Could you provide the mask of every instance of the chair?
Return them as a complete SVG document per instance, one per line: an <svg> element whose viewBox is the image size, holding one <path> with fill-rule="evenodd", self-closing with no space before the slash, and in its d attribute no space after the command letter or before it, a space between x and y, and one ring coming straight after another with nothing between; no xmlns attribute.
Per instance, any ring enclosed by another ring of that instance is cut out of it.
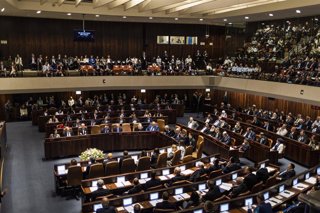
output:
<svg viewBox="0 0 320 213"><path fill-rule="evenodd" d="M112 161L105 164L105 175L109 176L110 175L115 175L120 174L119 163L118 161Z"/></svg>
<svg viewBox="0 0 320 213"><path fill-rule="evenodd" d="M122 132L131 132L132 131L131 128L130 123L123 123L122 126Z"/></svg>
<svg viewBox="0 0 320 213"><path fill-rule="evenodd" d="M161 183L160 185L148 188L147 190L150 191L161 189L163 188L163 186Z"/></svg>
<svg viewBox="0 0 320 213"><path fill-rule="evenodd" d="M159 127L160 132L163 132L165 129L165 120L163 119L157 119L157 123Z"/></svg>
<svg viewBox="0 0 320 213"><path fill-rule="evenodd" d="M209 174L209 179L211 179L217 177L222 174L222 169L217 170L213 171Z"/></svg>
<svg viewBox="0 0 320 213"><path fill-rule="evenodd" d="M154 208L153 212L156 213L163 213L170 212L174 212L177 210L173 209L164 209Z"/></svg>
<svg viewBox="0 0 320 213"><path fill-rule="evenodd" d="M100 125L93 125L91 128L91 134L100 134L101 130Z"/></svg>
<svg viewBox="0 0 320 213"><path fill-rule="evenodd" d="M134 159L130 158L126 158L128 159L124 159L122 162L122 165L120 165L121 167L121 173L130 173L135 171L136 167Z"/></svg>
<svg viewBox="0 0 320 213"><path fill-rule="evenodd" d="M197 159L201 158L203 150L204 145L204 141L202 141L199 145L198 150L197 148L196 152L193 152L192 155L193 158Z"/></svg>
<svg viewBox="0 0 320 213"><path fill-rule="evenodd" d="M191 146L187 146L185 152L185 156L190 155L192 155L193 151L193 147Z"/></svg>
<svg viewBox="0 0 320 213"><path fill-rule="evenodd" d="M251 193L256 193L262 190L263 186L263 182L261 180L260 182L254 185L251 190Z"/></svg>
<svg viewBox="0 0 320 213"><path fill-rule="evenodd" d="M183 157L185 158L182 159L182 163L187 163L194 160L193 156L191 155L187 155Z"/></svg>
<svg viewBox="0 0 320 213"><path fill-rule="evenodd" d="M136 171L138 171L149 170L151 165L150 164L150 158L149 156L145 156L140 158L139 159L137 164L137 168Z"/></svg>
<svg viewBox="0 0 320 213"><path fill-rule="evenodd" d="M167 152L163 152L165 153L161 153L158 157L157 161L156 168L162 168L167 166Z"/></svg>
<svg viewBox="0 0 320 213"><path fill-rule="evenodd" d="M113 131L117 126L118 125L120 124L118 123L113 123L111 126L111 130Z"/></svg>
<svg viewBox="0 0 320 213"><path fill-rule="evenodd" d="M204 137L200 135L199 134L196 145L196 149L197 151L200 145L200 143L204 141Z"/></svg>
<svg viewBox="0 0 320 213"><path fill-rule="evenodd" d="M180 149L174 152L172 160L168 162L168 166L174 166L179 164L181 159L181 151Z"/></svg>
<svg viewBox="0 0 320 213"><path fill-rule="evenodd" d="M277 178L280 172L279 171L277 172L272 176L267 179L264 185L264 188L267 188L272 186L276 184L277 182Z"/></svg>
<svg viewBox="0 0 320 213"><path fill-rule="evenodd" d="M83 179L82 169L81 166L69 166L67 176L67 186L66 188L71 190L71 195L77 198L76 196L80 189L82 179Z"/></svg>
<svg viewBox="0 0 320 213"><path fill-rule="evenodd" d="M270 138L268 138L268 144L269 148L272 148L273 144L273 140Z"/></svg>
<svg viewBox="0 0 320 213"><path fill-rule="evenodd" d="M89 174L88 178L96 178L104 176L104 168L102 163L97 163L92 165L91 165L89 170Z"/></svg>
<svg viewBox="0 0 320 213"><path fill-rule="evenodd" d="M236 139L235 138L231 138L231 146L235 146L236 142Z"/></svg>
<svg viewBox="0 0 320 213"><path fill-rule="evenodd" d="M189 135L187 133L187 130L186 129L182 129L182 133L185 135Z"/></svg>

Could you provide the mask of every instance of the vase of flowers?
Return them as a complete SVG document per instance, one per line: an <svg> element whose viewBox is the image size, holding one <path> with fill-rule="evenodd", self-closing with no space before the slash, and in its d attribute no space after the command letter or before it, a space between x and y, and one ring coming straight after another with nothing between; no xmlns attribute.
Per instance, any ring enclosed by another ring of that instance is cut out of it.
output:
<svg viewBox="0 0 320 213"><path fill-rule="evenodd" d="M89 160L92 157L96 159L103 158L104 158L104 154L103 151L100 150L95 148L90 148L86 150L80 154L79 158L83 161Z"/></svg>

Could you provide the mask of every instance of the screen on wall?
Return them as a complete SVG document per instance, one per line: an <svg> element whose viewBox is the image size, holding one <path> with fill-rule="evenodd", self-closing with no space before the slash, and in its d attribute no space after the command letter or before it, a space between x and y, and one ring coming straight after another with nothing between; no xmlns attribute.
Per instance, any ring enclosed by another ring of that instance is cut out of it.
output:
<svg viewBox="0 0 320 213"><path fill-rule="evenodd" d="M90 41L90 42L95 40L95 31L91 30L84 30L86 31L80 30L74 30L74 41Z"/></svg>

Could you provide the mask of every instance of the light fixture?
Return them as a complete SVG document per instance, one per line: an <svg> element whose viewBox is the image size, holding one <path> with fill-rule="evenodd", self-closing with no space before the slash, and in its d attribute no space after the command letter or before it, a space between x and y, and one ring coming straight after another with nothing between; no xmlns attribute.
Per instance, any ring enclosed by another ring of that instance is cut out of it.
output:
<svg viewBox="0 0 320 213"><path fill-rule="evenodd" d="M199 21L203 21L205 19L201 18L200 17Z"/></svg>
<svg viewBox="0 0 320 213"><path fill-rule="evenodd" d="M206 88L205 90L206 92L210 92L211 91L210 88Z"/></svg>
<svg viewBox="0 0 320 213"><path fill-rule="evenodd" d="M81 95L82 92L80 91L76 91L76 95Z"/></svg>
<svg viewBox="0 0 320 213"><path fill-rule="evenodd" d="M209 27L210 26L206 25L206 30L205 37L208 38L210 37L209 31Z"/></svg>
<svg viewBox="0 0 320 213"><path fill-rule="evenodd" d="M174 20L176 20L176 21L180 19L176 17Z"/></svg>
<svg viewBox="0 0 320 213"><path fill-rule="evenodd" d="M154 17L149 17L150 20L154 19L152 18Z"/></svg>
<svg viewBox="0 0 320 213"><path fill-rule="evenodd" d="M94 15L97 17L100 17L100 15L98 14Z"/></svg>
<svg viewBox="0 0 320 213"><path fill-rule="evenodd" d="M42 12L39 10L35 13L40 14Z"/></svg>
<svg viewBox="0 0 320 213"><path fill-rule="evenodd" d="M146 93L146 89L141 89L141 93Z"/></svg>
<svg viewBox="0 0 320 213"><path fill-rule="evenodd" d="M128 17L124 16L121 18L125 19Z"/></svg>
<svg viewBox="0 0 320 213"><path fill-rule="evenodd" d="M5 8L3 8L2 7L1 12L4 12L5 10Z"/></svg>
<svg viewBox="0 0 320 213"><path fill-rule="evenodd" d="M275 16L271 13L268 15L271 17Z"/></svg>
<svg viewBox="0 0 320 213"><path fill-rule="evenodd" d="M315 21L318 21L318 18L314 18ZM4 9L4 8L3 7L3 9Z"/></svg>
<svg viewBox="0 0 320 213"><path fill-rule="evenodd" d="M250 18L247 16L245 16L245 19L248 20Z"/></svg>
<svg viewBox="0 0 320 213"><path fill-rule="evenodd" d="M299 14L301 13L301 10L296 10L296 13Z"/></svg>
<svg viewBox="0 0 320 213"><path fill-rule="evenodd" d="M73 15L71 13L67 13L68 17L69 16Z"/></svg>
<svg viewBox="0 0 320 213"><path fill-rule="evenodd" d="M222 20L225 22L227 22L229 20L225 18L225 19Z"/></svg>
<svg viewBox="0 0 320 213"><path fill-rule="evenodd" d="M227 23L230 25L232 25L232 22Z"/></svg>

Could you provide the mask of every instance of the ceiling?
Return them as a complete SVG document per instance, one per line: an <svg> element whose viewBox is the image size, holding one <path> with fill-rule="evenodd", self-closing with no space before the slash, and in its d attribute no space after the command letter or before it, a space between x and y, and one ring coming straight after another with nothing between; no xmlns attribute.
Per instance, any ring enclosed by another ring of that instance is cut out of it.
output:
<svg viewBox="0 0 320 213"><path fill-rule="evenodd" d="M0 0L0 9L4 8L0 15L9 16L35 17L42 18L77 19L82 19L85 13L85 20L110 21L141 22L172 23L187 23L210 24L240 23L256 21L318 15L320 8L319 0L224 0ZM300 10L301 14L295 11ZM269 16L271 12L274 16Z"/></svg>

